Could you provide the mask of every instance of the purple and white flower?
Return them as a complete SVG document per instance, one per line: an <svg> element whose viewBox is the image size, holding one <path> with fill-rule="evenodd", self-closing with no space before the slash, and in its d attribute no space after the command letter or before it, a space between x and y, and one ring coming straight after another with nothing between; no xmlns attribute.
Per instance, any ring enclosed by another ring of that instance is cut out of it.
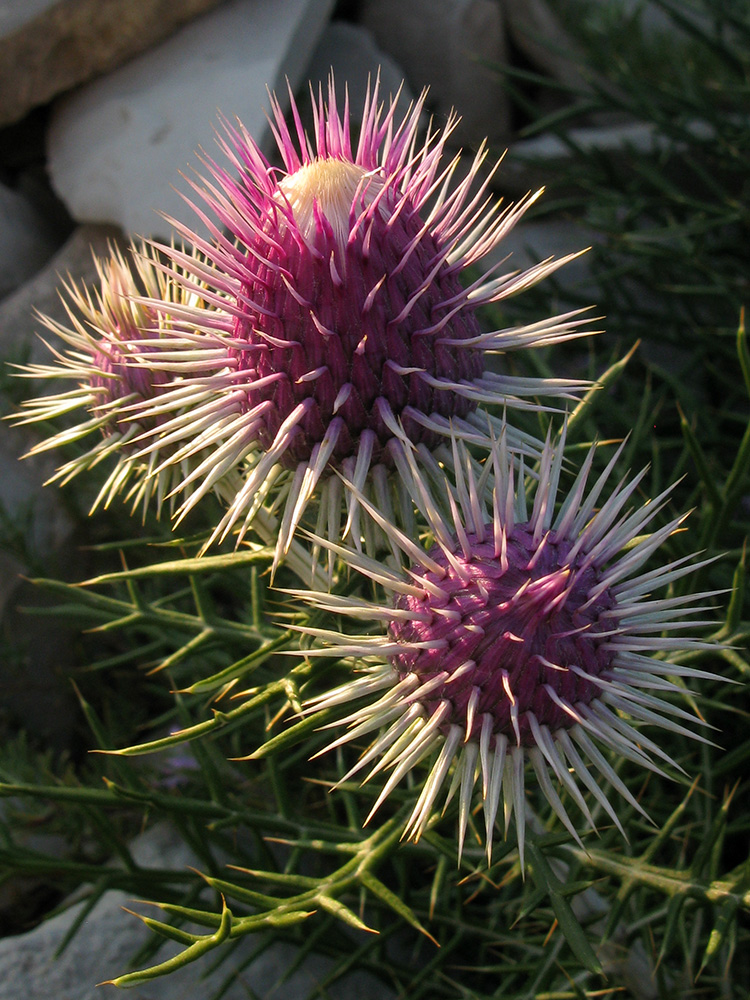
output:
<svg viewBox="0 0 750 1000"><path fill-rule="evenodd" d="M193 489L178 511L178 520L230 469L242 469L243 482L213 535L217 539L237 528L240 539L263 504L280 513L277 558L286 551L311 499L317 494L317 531L368 545L356 492L342 490L339 470L364 494L384 505L386 494L401 524L412 515L411 500L392 474L398 456L414 446L438 453L452 435L483 445L488 442L488 418L477 408L498 403L505 413L539 407L537 398L568 399L585 384L577 380L525 378L487 368L487 356L554 344L585 334L580 310L522 326L483 332L476 314L480 306L501 302L542 279L570 259L547 260L520 272L507 270L495 251L541 191L505 207L489 191L497 165L480 178L487 151L482 148L458 180L459 157L445 158L455 120L419 139L424 94L399 122L395 102L382 105L377 82L368 94L356 143L350 133L348 99L340 113L332 81L327 98L313 98L314 134L308 138L293 100L289 127L277 100L272 98L272 125L282 166L271 165L242 125L226 123L219 144L231 169L203 157L208 176L190 182L204 205L192 205L212 237L204 240L179 221L169 220L200 255L164 246L174 280L202 297L200 306L167 307L185 333L173 328L175 374L190 373L190 407L185 385L174 388L174 415L169 419L170 392L160 394L156 409L145 402L140 412L166 419L151 447L160 470L208 445L211 453L194 463L182 486ZM542 444L510 425L505 430L511 447L538 455ZM162 429L179 448L161 454ZM143 362L158 367L163 361L144 354ZM504 421L493 417L489 423L498 432Z"/></svg>
<svg viewBox="0 0 750 1000"><path fill-rule="evenodd" d="M439 799L459 798L459 851L463 848L476 785L480 781L487 853L490 858L498 813L506 834L513 816L522 863L529 764L543 797L579 844L579 832L568 811L573 803L591 828L595 825L585 794L622 830L607 784L639 812L644 811L610 762L613 754L663 775L662 766L679 767L659 745L640 730L643 724L700 740L695 716L675 703L684 693L678 681L711 675L679 662L683 653L712 647L710 642L684 632L712 623L694 619L714 593L651 597L700 566L691 556L646 569L647 562L685 520L682 515L651 531L648 527L667 504L671 488L644 505L633 501L646 472L609 486L620 450L590 485L594 446L568 492L559 488L564 447L545 446L537 480L515 473L502 437L480 465L460 442L453 441L455 481L433 490L409 454L400 469L430 531L424 548L371 508L396 556L391 567L335 545L338 554L385 593L380 602L352 596L293 591L315 607L349 619L380 623L382 632L354 635L310 627L302 629L318 643L306 655L351 658L359 676L307 702L309 712L360 703L334 725L346 729L325 750L375 737L342 782L369 768L365 781L380 773L387 775L370 817L404 778L427 762L405 834L417 840L427 827Z"/></svg>
<svg viewBox="0 0 750 1000"><path fill-rule="evenodd" d="M15 423L60 422L81 410L84 417L38 443L29 454L39 453L85 441L87 450L65 462L50 480L66 483L79 474L109 461L112 466L92 505L108 507L114 497L122 492L135 508L154 500L158 509L189 473L189 461L179 457L162 431L164 419L158 412L158 401L169 386L175 393L175 377L167 367L172 340L166 337L171 324L170 307L196 307L200 294L165 275L157 262L157 255L145 247L137 247L128 260L118 248L113 248L108 259L94 259L100 284L93 292L71 281L64 285L63 301L70 321L69 326L42 315L41 320L57 340L48 345L57 362L19 366L21 376L45 383L73 383L72 387L24 402ZM158 467L165 454L171 454L173 460ZM153 445L143 452L145 438Z"/></svg>

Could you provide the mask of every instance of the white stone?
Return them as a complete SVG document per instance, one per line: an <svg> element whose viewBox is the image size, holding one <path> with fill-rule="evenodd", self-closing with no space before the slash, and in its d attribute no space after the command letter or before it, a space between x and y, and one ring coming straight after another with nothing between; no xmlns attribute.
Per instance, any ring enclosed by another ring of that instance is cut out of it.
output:
<svg viewBox="0 0 750 1000"><path fill-rule="evenodd" d="M503 271L523 270L551 257L558 259L571 254L578 254L600 241L602 236L590 228L555 219L535 222L522 222L506 235L495 251L483 263L489 267L494 259L508 258ZM590 254L583 253L555 273L554 280L568 291L575 290L578 295L593 295L596 286L590 271Z"/></svg>
<svg viewBox="0 0 750 1000"><path fill-rule="evenodd" d="M361 21L373 34L378 45L402 66L413 90L418 93L427 85L430 89L428 105L442 119L454 108L462 118L454 135L455 143L476 145L486 137L494 141L503 141L510 129L508 102L497 74L490 66L508 61L501 5L492 0L379 0L362 0Z"/></svg>
<svg viewBox="0 0 750 1000"><path fill-rule="evenodd" d="M583 93L589 91L589 85L579 69L582 58L573 39L565 32L552 4L542 0L500 0L509 34L518 48L530 62L533 68L543 71L553 78Z"/></svg>
<svg viewBox="0 0 750 1000"><path fill-rule="evenodd" d="M73 217L78 221L118 223L128 234L171 236L170 227L156 212L178 217L196 228L196 216L172 186L187 194L190 186L178 175L200 165L195 151L203 146L211 157L217 152L214 137L219 112L230 120L237 116L261 143L269 133L265 115L268 103L266 87L277 91L282 101L286 94L286 78L296 87L334 4L331 0L231 0L188 25L165 42L62 101L54 112L48 135L49 169L53 185Z"/></svg>
<svg viewBox="0 0 750 1000"><path fill-rule="evenodd" d="M0 940L0 1000L116 1000L122 992L111 985L96 986L129 970L128 963L149 935L134 916L123 911L123 907L159 918L160 912L135 901L120 891L107 893L87 916L86 921L59 958L53 955L84 904L78 904L42 924L29 933ZM224 1000L246 1000L250 996L271 1000L302 1000L314 994L331 969L331 960L310 954L291 975L280 982L296 958L296 950L290 945L278 943L269 945L262 954L237 973L237 979L221 994ZM211 954L173 974L133 987L126 995L133 1000L180 1000L215 996L236 967L258 947L258 938L252 935L244 940L218 969L206 974L216 955ZM170 828L163 824L151 829L130 846L134 857L144 867L186 869L190 865L200 865ZM354 971L320 991L334 1000L391 1000L394 993L369 974ZM150 964L162 961L180 949L168 942Z"/></svg>
<svg viewBox="0 0 750 1000"><path fill-rule="evenodd" d="M588 62L573 32L567 33L558 12L559 4L552 0L500 0L509 34L515 44L535 69L539 70L582 95L591 91L591 70L584 74L580 68ZM602 27L602 39L614 24L627 25L632 21L636 22L644 37L652 41L656 35L675 46L684 46L691 34L658 3L647 0L590 0L580 8L580 16ZM677 13L697 31L710 32L711 21L708 15L686 3Z"/></svg>
<svg viewBox="0 0 750 1000"><path fill-rule="evenodd" d="M55 241L45 222L22 195L0 184L0 298L13 291L36 273L56 249Z"/></svg>
<svg viewBox="0 0 750 1000"><path fill-rule="evenodd" d="M93 256L101 258L108 256L110 245L123 246L122 235L118 229L110 226L82 226L75 230L64 244L35 275L0 303L0 363L21 361L33 364L49 364L53 358L43 340L59 349L65 345L44 326L37 314L42 313L65 325L69 325L69 319L60 296L61 278L71 277L77 284L92 287L99 283ZM46 391L54 391L40 381L25 381L24 385L30 396ZM0 423L0 440L13 432L8 424Z"/></svg>
<svg viewBox="0 0 750 1000"><path fill-rule="evenodd" d="M592 17L600 16L605 24L611 24L618 20L626 24L633 19L637 21L645 36L660 34L670 36L679 43L683 42L691 36L681 23L670 15L669 9L652 0L589 0ZM713 27L709 4L703 5L684 4L676 9L680 19L707 33Z"/></svg>
<svg viewBox="0 0 750 1000"><path fill-rule="evenodd" d="M557 135L545 134L513 143L508 150L503 162L499 180L504 192L517 199L530 191L547 185L552 178L562 176L574 183L573 175L575 160L573 147L585 154L596 154L615 159L622 155L652 156L666 149L679 152L688 148L688 143L676 144L651 123L627 122L613 125L600 125L569 130L567 134L570 144ZM714 135L713 127L704 121L683 122L683 130L698 142L708 142ZM747 127L747 120L736 123Z"/></svg>
<svg viewBox="0 0 750 1000"><path fill-rule="evenodd" d="M649 123L635 122L606 126L595 126L569 130L567 134L571 141L567 142L555 135L544 134L534 138L520 141L511 146L506 157L506 167L524 169L526 164L545 162L551 165L559 161L570 161L572 157L571 146L585 153L595 152L614 155L622 151L630 151L640 154L654 154L663 150L683 148L681 144L676 144L661 132L658 126ZM681 123L682 131L698 141L710 140L715 134L714 128L707 122L697 120Z"/></svg>
<svg viewBox="0 0 750 1000"><path fill-rule="evenodd" d="M63 619L47 614L33 619L28 612L29 607L49 606L53 599L48 591L30 584L29 576L80 578L86 575L76 533L79 523L73 511L85 504L75 486L69 487L65 496L58 485L43 486L63 460L60 451L45 452L20 460L44 435L41 426L13 426L7 421L0 422L0 511L23 537L24 553L0 552L0 625L9 655L0 658L0 686L4 711L47 745L60 749L69 748L76 717L70 684L65 675L75 655L74 634ZM59 294L61 276L73 275L77 283L92 287L97 280L91 249L101 256L107 253L107 243L117 241L118 231L111 227L86 227L77 230L43 268L0 304L0 368L5 368L5 361L50 364L55 358L41 338L60 349L64 344L43 326L35 310L42 312L65 324L69 321ZM16 401L62 388L34 379L7 379ZM12 903L13 893L22 890L25 881L14 880L0 895L0 911ZM0 413L18 412L18 408L0 393Z"/></svg>

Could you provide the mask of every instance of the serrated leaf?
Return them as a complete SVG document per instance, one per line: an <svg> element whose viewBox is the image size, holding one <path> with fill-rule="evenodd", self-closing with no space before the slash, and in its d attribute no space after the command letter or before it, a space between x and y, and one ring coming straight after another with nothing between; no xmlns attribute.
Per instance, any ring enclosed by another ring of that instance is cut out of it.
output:
<svg viewBox="0 0 750 1000"><path fill-rule="evenodd" d="M750 348L748 347L745 323L744 306L741 311L737 334L737 351L741 369L748 397L750 397Z"/></svg>
<svg viewBox="0 0 750 1000"><path fill-rule="evenodd" d="M137 756L153 753L191 740L204 735L214 730L238 721L246 714L272 698L279 690L283 689L283 681L267 686L261 693L236 708L226 712L214 711L212 718L189 727L159 739L117 750L97 751L118 756Z"/></svg>
<svg viewBox="0 0 750 1000"><path fill-rule="evenodd" d="M717 651L719 656L736 669L742 675L746 677L750 677L750 663L734 649L725 648Z"/></svg>
<svg viewBox="0 0 750 1000"><path fill-rule="evenodd" d="M208 678L204 678L181 690L185 694L201 694L209 692L221 687L230 681L240 678L261 666L275 652L284 647L291 637L291 633L285 632L276 638L266 643L252 653Z"/></svg>
<svg viewBox="0 0 750 1000"><path fill-rule="evenodd" d="M168 960L143 970L125 974L115 979L103 982L97 985L113 985L125 989L134 987L182 968L201 957L220 945L228 938L231 931L233 915L222 899L222 911L220 925L215 933L201 937L181 952Z"/></svg>
<svg viewBox="0 0 750 1000"><path fill-rule="evenodd" d="M246 566L262 561L270 561L273 557L273 551L264 548L250 551L239 551L220 555L178 559L136 568L103 574L85 581L75 586L82 587L89 587L120 582L167 576L204 574Z"/></svg>
<svg viewBox="0 0 750 1000"><path fill-rule="evenodd" d="M725 796L720 809L714 818L709 829L704 831L690 865L690 871L695 879L700 877L711 856L715 852L717 843L722 843L725 834L730 806L737 788L737 783L734 788ZM713 872L707 871L706 875L710 876Z"/></svg>
<svg viewBox="0 0 750 1000"><path fill-rule="evenodd" d="M449 863L447 857L442 853L438 858L430 891L429 914L431 920L433 918L439 899L443 892Z"/></svg>
<svg viewBox="0 0 750 1000"><path fill-rule="evenodd" d="M268 740L250 754L236 759L241 760L260 760L285 748L299 744L303 738L318 728L330 715L329 711L325 710L313 714L289 727Z"/></svg>
<svg viewBox="0 0 750 1000"><path fill-rule="evenodd" d="M638 341L622 359L615 362L596 382L586 393L570 415L567 422L567 431L569 439L572 440L573 431L582 420L592 414L597 407L598 403L607 397L606 390L617 381L639 346Z"/></svg>
<svg viewBox="0 0 750 1000"><path fill-rule="evenodd" d="M287 913L270 913L266 915L265 922L270 925L276 927L285 927L294 925L303 921L316 914L316 910L295 910Z"/></svg>
<svg viewBox="0 0 750 1000"><path fill-rule="evenodd" d="M283 898L261 893L236 884L226 880L206 875L202 875L208 885L225 895L252 906L273 908L282 905L288 901Z"/></svg>
<svg viewBox="0 0 750 1000"><path fill-rule="evenodd" d="M742 555L733 575L731 596L727 610L725 625L721 634L731 635L739 629L744 608L746 567L746 542L742 550Z"/></svg>
<svg viewBox="0 0 750 1000"><path fill-rule="evenodd" d="M313 889L318 887L320 883L320 879L310 876L306 876L301 874L277 872L262 870L250 869L233 865L228 865L231 869L258 879L303 890Z"/></svg>
<svg viewBox="0 0 750 1000"><path fill-rule="evenodd" d="M190 946L201 939L200 935L192 934L172 925L141 914L126 907L123 907L124 911L139 919L149 930L165 938L186 946Z"/></svg>
<svg viewBox="0 0 750 1000"><path fill-rule="evenodd" d="M660 950L657 961L657 965L660 965L667 953L672 947L675 935L678 929L678 922L683 910L686 899L683 895L676 895L671 898L668 903Z"/></svg>

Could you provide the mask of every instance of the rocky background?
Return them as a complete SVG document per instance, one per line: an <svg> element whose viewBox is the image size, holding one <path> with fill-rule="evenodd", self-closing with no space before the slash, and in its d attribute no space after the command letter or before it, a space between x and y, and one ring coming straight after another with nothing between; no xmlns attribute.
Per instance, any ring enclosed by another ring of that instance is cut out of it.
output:
<svg viewBox="0 0 750 1000"><path fill-rule="evenodd" d="M332 66L339 84L348 84L353 110L360 106L367 82L379 72L384 93L395 93L404 79L403 105L429 85L429 107L439 123L455 107L463 119L453 141L473 150L487 136L495 153L511 147L498 181L500 192L515 197L536 183L525 168L528 156L555 158L564 154L553 140L515 141L521 121L501 85L496 68L511 64L545 74L565 87L583 88L572 45L565 37L550 0L260 0L0 0L0 360L45 360L36 311L65 319L57 291L61 277L94 282L93 254L135 235L171 236L162 212L193 222L192 213L172 187L188 188L179 176L198 164L196 152L202 146L212 155L217 114L239 118L270 152L266 87L284 96L287 81L298 94L326 79ZM0 726L23 727L63 750L72 736L74 712L67 683L61 679L71 641L58 625L24 615L19 608L43 600L24 579L36 573L81 575L81 519L66 491L41 488L55 460L17 461L33 441L33 432L0 427L0 642ZM11 883L0 888L0 921L12 935L0 942L0 1000L81 1000L115 994L113 986L95 990L94 983L121 971L143 935L137 922L120 911L123 900L110 895L99 904L91 933L79 933L58 963L51 956L77 912L70 910L23 935L21 914L30 887ZM525 253L560 254L586 246L587 236L553 223L530 223L504 245L522 265ZM199 969L132 991L141 1000L210 995L210 984L192 982ZM263 955L263 968L253 966L253 986L263 996L278 996L273 984L289 959L282 949ZM620 123L592 121L580 140L616 145L625 133L630 141L649 142ZM309 990L322 969L309 965L281 989L288 1000ZM155 865L173 848L164 832L155 832L140 848ZM19 393L17 381L1 374L0 413L12 412ZM379 987L354 979L334 995L384 996ZM248 995L240 985L226 993L227 1000Z"/></svg>

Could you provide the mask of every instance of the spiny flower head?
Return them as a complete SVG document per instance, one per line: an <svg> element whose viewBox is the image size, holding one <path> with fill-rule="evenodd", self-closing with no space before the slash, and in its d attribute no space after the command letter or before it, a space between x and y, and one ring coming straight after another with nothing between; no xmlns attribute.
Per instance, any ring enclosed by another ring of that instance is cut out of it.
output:
<svg viewBox="0 0 750 1000"><path fill-rule="evenodd" d="M658 761L677 767L667 753L635 727L643 722L696 739L693 716L663 697L681 690L669 679L708 676L671 660L672 655L711 646L681 630L709 623L692 619L694 602L714 596L710 593L650 599L650 595L697 568L690 557L644 571L644 564L682 523L682 516L647 534L648 525L666 504L671 487L650 503L627 510L645 473L617 483L600 505L618 454L590 487L588 483L595 452L592 448L569 493L558 500L563 449L545 446L530 512L522 474L517 477L501 440L482 469L456 441L455 484L444 482L445 502L430 488L412 459L410 484L435 541L425 550L372 509L404 565L394 571L359 553L336 549L350 565L378 583L390 597L381 604L319 592L306 598L317 607L354 618L384 622L386 634L354 636L310 628L304 630L324 643L308 652L314 656L353 656L365 660L364 675L310 701L308 709L327 709L365 697L367 701L339 723L348 729L326 749L380 733L343 781L377 761L367 777L390 770L372 813L402 779L427 757L430 766L405 831L416 840L424 831L447 782L447 800L459 795L459 851L463 845L476 782L480 777L487 850L490 858L496 817L502 805L506 835L513 815L523 862L526 766L530 762L543 795L572 836L581 842L563 797L564 792L594 826L583 792L587 791L621 830L619 818L600 782L608 783L636 809L643 811L607 759L607 750L662 774ZM482 499L491 490L491 512Z"/></svg>
<svg viewBox="0 0 750 1000"><path fill-rule="evenodd" d="M180 270L175 279L191 288L191 278L216 290L202 300L217 308L185 309L181 313L190 331L204 331L204 341L189 338L183 345L186 364L196 352L205 365L204 398L216 401L215 459L195 470L190 482L200 484L182 509L187 511L228 465L245 464L245 482L216 531L219 537L238 523L243 531L274 482L277 503L285 502L279 545L283 552L319 483L322 515L338 535L342 501L337 469L371 496L374 467L393 467L395 452L417 445L433 449L452 433L475 442L487 441L487 419L477 412L481 403L533 409L535 396L567 396L580 390L581 382L525 379L486 370L485 355L550 344L582 335L580 314L570 313L520 328L483 332L475 313L480 306L500 301L534 283L569 259L543 262L520 273L504 271L504 263L480 266L541 192L505 208L487 193L496 167L478 181L487 150L479 151L462 180L454 181L459 156L445 162L446 144L456 121L450 119L444 131L418 138L425 96L398 122L395 102L381 106L377 83L367 96L357 144L350 135L348 100L340 115L332 80L326 104L321 93L313 103L314 135L307 137L293 99L290 129L274 97L272 125L283 167L272 166L243 127L226 124L220 144L235 173L205 158L210 179L192 183L207 209L196 208L213 239L202 239L177 220L169 221L201 251L201 259L162 247ZM188 441L196 428L182 416L168 427ZM359 546L354 494L349 493L348 528ZM511 444L529 451L534 441L509 427ZM465 282L467 271L477 265L479 276Z"/></svg>
<svg viewBox="0 0 750 1000"><path fill-rule="evenodd" d="M465 533L466 549L452 552L452 561L438 544L428 553L438 569L423 570L424 578L433 588L418 597L408 593L398 597L394 607L408 616L393 622L389 636L405 648L391 660L400 678L413 674L425 681L450 676L452 712L465 719L465 738L479 740L485 716L492 718L492 733L504 733L519 746L535 745L534 723L555 730L571 722L562 703L590 702L599 691L595 680L613 666L614 653L598 637L612 629L607 613L616 605L609 587L599 592L599 574L585 559L570 555L574 544L565 538L540 541L528 524L518 524L507 535L505 552L497 553L494 540L482 531ZM430 713L439 710L442 692L439 688L423 702ZM470 660L471 670L461 669Z"/></svg>
<svg viewBox="0 0 750 1000"><path fill-rule="evenodd" d="M158 471L152 446L144 453L144 436L158 441L161 453L169 448L161 431L165 418L158 410L158 401L168 385L176 393L175 377L169 368L171 340L165 341L169 305L196 301L197 296L161 272L156 255L143 246L133 250L132 263L128 262L119 248L113 248L108 259L94 259L100 284L92 291L71 281L64 288L63 302L70 321L69 327L43 315L40 320L66 347L49 346L57 359L55 364L21 366L20 374L36 380L73 382L75 387L27 401L15 423L26 424L63 418L75 411L83 411L83 420L43 440L31 450L30 455L87 439L88 450L61 466L51 480L64 483L112 456L116 461L93 504L107 506L115 495L125 490L134 507L156 496L158 507L188 470L170 467ZM149 303L159 301L159 309Z"/></svg>

